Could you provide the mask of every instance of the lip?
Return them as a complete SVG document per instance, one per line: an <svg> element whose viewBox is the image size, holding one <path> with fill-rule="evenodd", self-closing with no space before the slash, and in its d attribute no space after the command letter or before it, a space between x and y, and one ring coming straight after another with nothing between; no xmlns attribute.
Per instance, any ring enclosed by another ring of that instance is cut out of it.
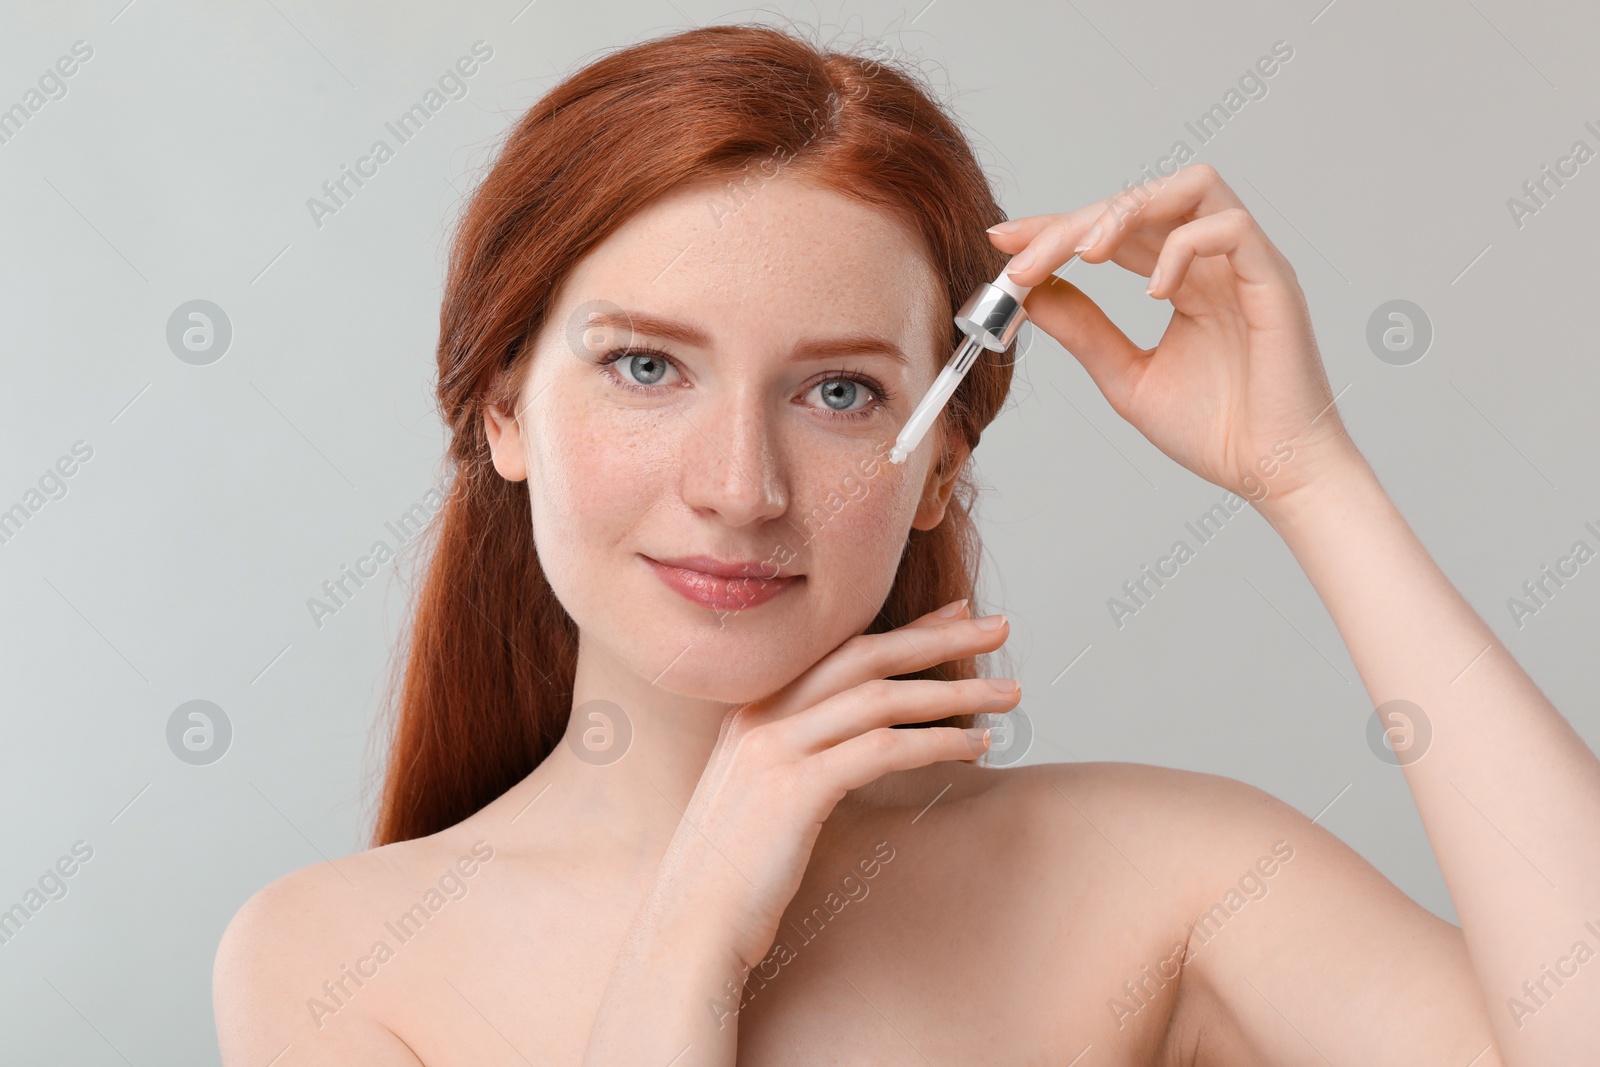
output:
<svg viewBox="0 0 1600 1067"><path fill-rule="evenodd" d="M726 612L752 609L778 596L803 580L803 576L779 573L771 578L762 574L772 566L759 561L725 561L699 555L662 561L640 553L641 557L667 586L691 602L708 609Z"/></svg>

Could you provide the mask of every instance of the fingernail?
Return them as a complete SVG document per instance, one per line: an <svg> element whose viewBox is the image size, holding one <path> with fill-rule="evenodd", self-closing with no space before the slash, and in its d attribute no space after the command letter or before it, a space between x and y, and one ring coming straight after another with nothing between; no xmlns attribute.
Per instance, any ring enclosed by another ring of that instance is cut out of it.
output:
<svg viewBox="0 0 1600 1067"><path fill-rule="evenodd" d="M1014 273L1026 270L1034 262L1034 255L1032 249L1028 248L1012 258L1005 268L1006 273Z"/></svg>
<svg viewBox="0 0 1600 1067"><path fill-rule="evenodd" d="M963 730L971 740L976 748L984 748L988 746L990 735L990 728L969 727Z"/></svg>
<svg viewBox="0 0 1600 1067"><path fill-rule="evenodd" d="M1101 236L1102 231L1100 225L1096 224L1092 230L1083 239L1084 243L1076 247L1074 251L1080 253L1087 250L1097 243Z"/></svg>
<svg viewBox="0 0 1600 1067"><path fill-rule="evenodd" d="M936 614L941 617L948 618L953 618L960 614L964 607L968 602L967 598L963 598L948 605L938 610Z"/></svg>
<svg viewBox="0 0 1600 1067"><path fill-rule="evenodd" d="M1154 269L1150 278L1149 284L1146 290L1147 294L1152 295L1160 280L1161 269L1158 264Z"/></svg>
<svg viewBox="0 0 1600 1067"><path fill-rule="evenodd" d="M987 679L990 686L999 693L1011 693L1015 692L1019 689L1019 685L1017 681L1013 679Z"/></svg>
<svg viewBox="0 0 1600 1067"><path fill-rule="evenodd" d="M1019 222L1013 220L1000 223L987 229L985 232L992 234L1006 234L1014 232L1018 230L1020 226Z"/></svg>
<svg viewBox="0 0 1600 1067"><path fill-rule="evenodd" d="M979 628L991 631L999 629L1005 623L1006 617L1004 614L995 614L974 620Z"/></svg>

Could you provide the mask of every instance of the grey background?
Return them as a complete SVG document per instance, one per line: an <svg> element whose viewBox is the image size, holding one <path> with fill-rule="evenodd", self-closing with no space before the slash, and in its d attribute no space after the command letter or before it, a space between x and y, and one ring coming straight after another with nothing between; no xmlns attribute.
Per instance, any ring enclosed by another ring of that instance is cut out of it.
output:
<svg viewBox="0 0 1600 1067"><path fill-rule="evenodd" d="M214 1063L209 967L223 926L248 895L286 871L363 847L376 757L368 741L412 574L402 559L317 629L306 604L439 480L443 438L430 401L438 302L449 223L504 130L556 78L603 52L689 24L786 18L919 58L972 137L1010 215L1069 209L1111 193L1182 138L1220 170L1300 273L1341 413L1386 487L1441 566L1593 747L1600 738L1592 657L1600 603L1600 561L1518 628L1505 601L1600 522L1592 315L1600 161L1590 163L1519 228L1505 202L1600 120L1596 9L1573 2L1529 8L1508 1L1152 4L1091 0L979 6L970 0L732 9L684 0L582 5L563 0L426 7L276 0L8 5L0 16L0 107L10 107L80 38L95 53L0 151L4 384L0 392L0 509L11 508L81 439L94 453L0 550L0 800L6 813L0 908L11 906L80 839L94 855L0 952L0 1058L9 1063ZM1112 411L1077 362L1041 334L1020 365L1014 401L980 446L991 603L1011 613L1013 651L1037 734L1026 760L1127 760L1208 771L1249 781L1317 817L1413 897L1446 919L1455 917L1401 774L1366 747L1370 702L1321 602L1272 528L1246 508L1121 630L1105 603L1224 494L1168 460ZM315 226L305 203L480 38L495 56L338 214ZM1120 268L1073 266L1068 271L1140 344L1154 344L1170 311ZM1436 332L1426 357L1405 367L1380 361L1365 342L1369 314L1393 298L1420 304ZM186 764L167 747L168 718L189 700L215 701L232 723L231 747L212 765ZM234 333L223 359L195 367L167 347L168 316L195 298L223 307ZM1185 129L1280 39L1295 53L1208 145Z"/></svg>

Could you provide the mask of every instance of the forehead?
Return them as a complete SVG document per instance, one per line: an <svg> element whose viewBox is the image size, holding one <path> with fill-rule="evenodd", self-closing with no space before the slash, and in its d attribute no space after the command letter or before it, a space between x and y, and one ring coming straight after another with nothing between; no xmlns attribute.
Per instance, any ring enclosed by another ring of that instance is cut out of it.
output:
<svg viewBox="0 0 1600 1067"><path fill-rule="evenodd" d="M690 320L710 333L718 343L764 338L798 341L807 336L875 329L895 337L908 352L929 349L941 356L949 334L944 284L930 264L925 242L888 213L860 201L782 174L764 180L760 169L752 165L742 179L705 181L675 189L626 221L580 262L563 287L562 304L601 300Z"/></svg>

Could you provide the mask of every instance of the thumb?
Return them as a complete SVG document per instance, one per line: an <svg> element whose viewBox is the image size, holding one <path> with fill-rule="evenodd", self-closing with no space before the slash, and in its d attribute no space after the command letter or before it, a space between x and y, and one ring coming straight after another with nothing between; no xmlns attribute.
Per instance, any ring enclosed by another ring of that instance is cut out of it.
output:
<svg viewBox="0 0 1600 1067"><path fill-rule="evenodd" d="M1024 309L1030 321L1065 347L1085 368L1118 414L1126 410L1124 402L1132 394L1140 367L1147 353L1136 346L1093 300L1071 283L1053 274L1030 292L1024 302Z"/></svg>

